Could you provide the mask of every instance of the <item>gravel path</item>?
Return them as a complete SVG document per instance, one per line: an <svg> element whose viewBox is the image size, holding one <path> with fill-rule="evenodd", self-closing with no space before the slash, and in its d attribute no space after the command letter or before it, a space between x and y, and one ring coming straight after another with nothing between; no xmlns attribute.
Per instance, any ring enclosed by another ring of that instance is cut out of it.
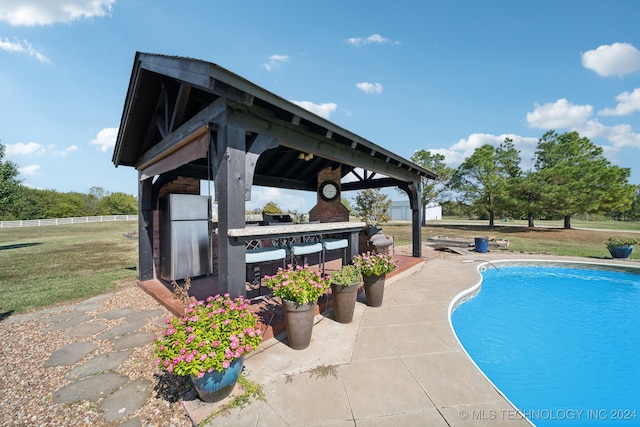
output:
<svg viewBox="0 0 640 427"><path fill-rule="evenodd" d="M132 426L192 426L191 420L179 401L178 397L185 387L183 379L161 374L154 364L153 346L151 342L133 349L128 357L114 369L115 373L128 377L130 382L150 384L149 397L135 413L110 422L105 419L104 403L106 396L93 401L83 400L73 403L55 403L55 392L75 381L74 375L84 363L98 356L114 351L113 341L109 339L108 331L116 331L125 324L124 318L113 318L106 313L151 311L156 314L152 319L143 319L135 332L145 332L155 335L163 328L163 320L169 313L131 281L125 288L117 292L77 303L9 317L0 322L0 335L3 347L0 358L0 426L106 426L126 424ZM80 342L90 343L95 349L73 364L51 367L50 357L54 351L67 345ZM91 333L90 328L100 331Z"/></svg>

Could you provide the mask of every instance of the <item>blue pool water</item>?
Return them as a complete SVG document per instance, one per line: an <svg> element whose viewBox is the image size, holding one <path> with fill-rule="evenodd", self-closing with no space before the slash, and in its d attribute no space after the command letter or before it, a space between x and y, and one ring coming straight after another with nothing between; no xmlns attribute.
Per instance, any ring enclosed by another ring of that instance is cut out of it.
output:
<svg viewBox="0 0 640 427"><path fill-rule="evenodd" d="M561 266L500 264L497 269L490 266L484 271L481 290L476 296L461 304L451 315L451 322L460 342L477 365L517 408L537 426L552 425L640 425L640 270L610 271L586 264L576 268Z"/></svg>

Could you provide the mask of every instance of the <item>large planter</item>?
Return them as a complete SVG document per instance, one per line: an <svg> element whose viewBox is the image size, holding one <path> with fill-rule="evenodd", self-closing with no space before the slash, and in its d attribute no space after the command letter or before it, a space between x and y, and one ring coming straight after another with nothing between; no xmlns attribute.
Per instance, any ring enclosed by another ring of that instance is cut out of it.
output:
<svg viewBox="0 0 640 427"><path fill-rule="evenodd" d="M332 294L332 298L335 320L340 323L350 323L353 318L354 310L357 297L357 292L361 284L358 282L348 286L344 286L340 284L331 284Z"/></svg>
<svg viewBox="0 0 640 427"><path fill-rule="evenodd" d="M610 253L613 258L624 259L626 259L630 257L633 250L634 245L623 245L625 246L620 246L610 247L609 250Z"/></svg>
<svg viewBox="0 0 640 427"><path fill-rule="evenodd" d="M198 394L201 400L209 403L216 402L225 398L231 393L238 379L243 367L244 356L233 360L228 368L223 372L214 371L209 373L205 373L204 377L199 378L191 374L191 379Z"/></svg>
<svg viewBox="0 0 640 427"><path fill-rule="evenodd" d="M316 302L312 302L304 304L298 304L294 302L282 299L282 304L285 316L285 326L287 333L288 343L291 348L297 350L301 350L307 348L310 344L313 326L314 324L315 308Z"/></svg>
<svg viewBox="0 0 640 427"><path fill-rule="evenodd" d="M366 300L367 305L373 307L381 307L383 300L386 274L380 275L364 275L363 278Z"/></svg>

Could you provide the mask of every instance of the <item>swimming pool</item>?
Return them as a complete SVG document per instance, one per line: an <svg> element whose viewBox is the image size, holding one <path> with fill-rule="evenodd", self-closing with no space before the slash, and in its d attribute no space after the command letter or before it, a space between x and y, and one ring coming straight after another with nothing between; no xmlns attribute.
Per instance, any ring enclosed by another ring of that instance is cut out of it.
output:
<svg viewBox="0 0 640 427"><path fill-rule="evenodd" d="M490 263L482 266L482 286L469 296L460 295L459 302L452 307L451 321L455 334L465 350L483 372L520 411L536 425L583 425L587 424L640 425L640 269L576 263Z"/></svg>

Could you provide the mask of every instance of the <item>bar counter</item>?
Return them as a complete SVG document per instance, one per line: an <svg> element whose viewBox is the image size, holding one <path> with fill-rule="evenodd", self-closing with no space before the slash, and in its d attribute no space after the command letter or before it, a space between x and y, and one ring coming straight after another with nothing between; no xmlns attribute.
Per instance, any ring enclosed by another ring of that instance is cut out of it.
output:
<svg viewBox="0 0 640 427"><path fill-rule="evenodd" d="M240 242L261 239L273 239L291 237L342 233L355 234L359 233L366 225L364 222L354 222L346 221L344 222L308 223L280 225L259 226L233 229L228 229L228 237Z"/></svg>

